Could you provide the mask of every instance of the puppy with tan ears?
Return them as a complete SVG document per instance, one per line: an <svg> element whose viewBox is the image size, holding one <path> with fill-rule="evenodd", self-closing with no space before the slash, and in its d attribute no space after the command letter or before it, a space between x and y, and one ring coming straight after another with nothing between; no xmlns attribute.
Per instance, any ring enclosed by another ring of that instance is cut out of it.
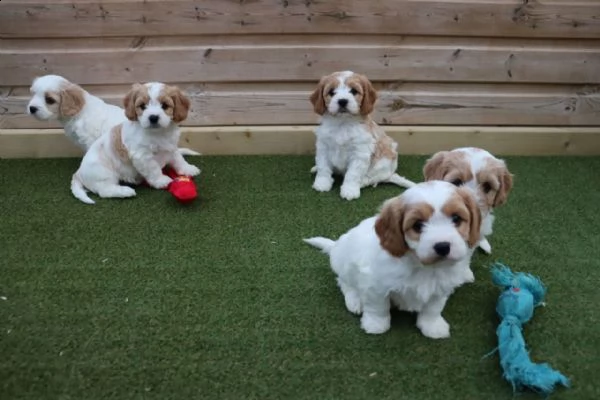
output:
<svg viewBox="0 0 600 400"><path fill-rule="evenodd" d="M426 163L423 170L425 180L443 180L452 183L457 186L465 186L474 191L479 206L481 210L483 219L479 247L485 252L490 254L492 249L487 237L492 234L492 228L494 220L493 212L495 208L505 204L513 186L513 176L509 171L504 160L499 159L483 149L470 147L468 148L458 148L451 151L441 151L433 155Z"/></svg>
<svg viewBox="0 0 600 400"><path fill-rule="evenodd" d="M120 182L138 184L145 180L150 186L160 189L167 187L172 179L162 173L163 166L170 165L178 174L194 176L201 172L197 167L187 163L177 148L180 135L178 124L187 118L190 102L179 88L161 83L153 82L144 84L135 84L125 97L124 104L128 120L116 126L110 131L104 134L94 142L84 157L78 170L72 177L71 190L75 197L88 204L94 204L93 200L87 196L86 189L104 198L122 198L136 196L134 188L118 184Z"/></svg>
<svg viewBox="0 0 600 400"><path fill-rule="evenodd" d="M337 282L344 296L346 308L352 313L361 314L361 326L366 333L377 334L386 332L390 327L390 307L394 306L401 310L417 313L417 326L425 336L432 338L445 338L450 336L449 325L442 316L442 312L449 297L457 287L475 280L470 267L470 261L475 247L479 239L481 219L480 212L472 192L443 181L432 181L417 184L400 195L385 202L379 215L366 219L343 235L336 241L321 237L310 238L304 241L329 254L331 267L337 276Z"/></svg>
<svg viewBox="0 0 600 400"><path fill-rule="evenodd" d="M348 71L342 71L323 77L310 98L315 112L321 116L321 122L316 131L316 165L311 171L317 174L312 188L321 192L328 191L332 188L334 174L343 175L344 179L341 188L341 197L348 200L359 198L361 188L383 182L387 182L410 188L414 183L396 174L398 164L397 143L385 134L384 130L376 124L370 116L377 98L377 93L371 83L365 76Z"/></svg>
<svg viewBox="0 0 600 400"><path fill-rule="evenodd" d="M45 75L34 80L30 89L32 96L27 106L27 113L40 120L58 120L63 126L67 137L84 150L88 150L92 144L102 133L110 130L114 126L127 120L122 108L105 103L102 99L92 95L79 86L58 75Z"/></svg>
<svg viewBox="0 0 600 400"><path fill-rule="evenodd" d="M124 111L121 107L106 103L98 97L91 94L78 85L69 81L64 77L56 75L46 75L34 79L30 89L32 96L27 106L27 113L39 120L58 120L64 128L66 136L86 152L94 141L104 133L109 131L116 125L128 121ZM180 152L185 155L199 155L199 153L186 148L181 148Z"/></svg>

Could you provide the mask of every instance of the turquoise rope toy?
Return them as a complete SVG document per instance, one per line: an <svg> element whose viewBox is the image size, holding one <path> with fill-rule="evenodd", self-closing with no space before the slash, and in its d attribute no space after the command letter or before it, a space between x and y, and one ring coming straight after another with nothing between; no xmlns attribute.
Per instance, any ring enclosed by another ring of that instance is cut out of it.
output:
<svg viewBox="0 0 600 400"><path fill-rule="evenodd" d="M530 389L545 395L551 394L557 385L569 386L570 382L566 377L546 364L535 364L530 360L522 332L522 325L530 320L533 316L534 308L542 304L546 290L544 285L539 278L526 273L514 273L506 266L498 262L491 269L493 283L504 290L499 297L496 310L502 321L496 331L498 338L498 350L504 378L512 384L513 390Z"/></svg>

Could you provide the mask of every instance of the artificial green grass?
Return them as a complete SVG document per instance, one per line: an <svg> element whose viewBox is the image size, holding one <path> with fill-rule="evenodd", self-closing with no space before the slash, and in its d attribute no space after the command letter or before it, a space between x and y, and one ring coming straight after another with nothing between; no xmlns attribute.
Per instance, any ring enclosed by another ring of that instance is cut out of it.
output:
<svg viewBox="0 0 600 400"><path fill-rule="evenodd" d="M424 338L414 325L414 315L394 312L392 330L381 336L368 336L360 329L358 318L347 312L325 255L303 243L301 238L316 235L336 237L376 211L382 201L401 192L391 184L364 190L361 199L347 203L339 197L339 183L331 193L318 194L311 189L312 157L200 157L191 159L204 170L199 183L200 200L187 208L175 203L167 192L141 189L134 200L99 200L94 207L76 201L69 192L69 180L78 160L0 160L0 239L0 393L2 399L410 399L511 399L512 387L502 379L497 355L481 358L496 346L497 317L494 310L499 291L490 283L488 265L500 259L515 269L538 274L548 286L547 307L538 309L524 332L534 360L548 362L572 379L573 388L559 390L553 399L600 399L600 386L595 377L600 369L600 241L599 184L600 158L507 158L516 183L507 205L498 210L490 257L478 252L472 263L477 281L456 291L443 313L451 325L452 338L438 341ZM424 157L401 157L401 173L418 180ZM539 398L530 394L520 398Z"/></svg>

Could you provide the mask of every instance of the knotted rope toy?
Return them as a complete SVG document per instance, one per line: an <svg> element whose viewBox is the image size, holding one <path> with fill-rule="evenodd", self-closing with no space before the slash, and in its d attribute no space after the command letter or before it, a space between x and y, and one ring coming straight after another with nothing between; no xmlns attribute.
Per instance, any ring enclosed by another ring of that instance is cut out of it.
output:
<svg viewBox="0 0 600 400"><path fill-rule="evenodd" d="M539 278L525 273L514 273L506 266L497 262L491 269L493 283L504 290L499 297L496 310L502 321L497 329L499 356L504 378L512 384L514 391L527 388L545 395L551 394L557 385L570 386L569 380L559 372L553 369L547 363L535 364L530 359L522 332L522 325L530 320L533 316L534 308L543 304L546 288Z"/></svg>

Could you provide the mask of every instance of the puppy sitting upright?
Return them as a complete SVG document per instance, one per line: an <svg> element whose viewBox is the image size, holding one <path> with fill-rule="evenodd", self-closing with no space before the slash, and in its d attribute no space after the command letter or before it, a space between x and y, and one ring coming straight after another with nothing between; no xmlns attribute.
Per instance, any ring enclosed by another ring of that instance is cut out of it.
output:
<svg viewBox="0 0 600 400"><path fill-rule="evenodd" d="M331 190L333 183L333 174L342 174L344 178L341 188L341 197L348 200L359 198L361 188L371 185L375 186L380 182L387 182L410 188L414 183L396 174L398 154L396 150L397 145L370 117L378 94L370 82L365 76L348 71L342 71L323 77L310 98L316 113L322 116L320 125L316 130L316 165L311 172L317 172L313 188L321 192Z"/></svg>
<svg viewBox="0 0 600 400"><path fill-rule="evenodd" d="M426 163L423 170L425 180L444 180L458 186L464 185L474 191L481 211L483 219L479 247L485 252L490 254L492 249L487 237L492 234L492 229L494 218L493 212L494 208L503 205L507 200L513 185L513 178L504 161L495 157L488 152L479 148L470 147L466 148L458 148L451 151L441 151L433 155Z"/></svg>
<svg viewBox="0 0 600 400"><path fill-rule="evenodd" d="M310 238L305 241L329 254L331 267L337 276L337 281L345 300L346 307L351 313L362 314L361 326L367 333L378 334L388 331L390 325L390 306L394 304L398 309L417 313L417 326L425 336L432 338L450 337L449 325L443 317L442 312L449 297L458 286L475 279L470 267L470 261L480 233L480 212L472 192L443 181L432 181L418 184L396 197L385 202L379 215L366 219L343 235L336 241L321 237Z"/></svg>
<svg viewBox="0 0 600 400"><path fill-rule="evenodd" d="M86 195L86 188L102 197L131 197L137 195L133 188L120 185L119 182L138 184L144 180L153 187L159 189L167 187L172 179L162 173L162 168L170 164L178 174L194 176L201 172L198 168L186 162L176 147L181 133L177 124L186 119L191 101L177 88L159 83L154 82L143 84L135 84L125 97L124 102L126 115L129 120L116 126L110 131L104 134L94 142L84 157L78 171L73 175L71 189L74 196L89 205L95 202Z"/></svg>

